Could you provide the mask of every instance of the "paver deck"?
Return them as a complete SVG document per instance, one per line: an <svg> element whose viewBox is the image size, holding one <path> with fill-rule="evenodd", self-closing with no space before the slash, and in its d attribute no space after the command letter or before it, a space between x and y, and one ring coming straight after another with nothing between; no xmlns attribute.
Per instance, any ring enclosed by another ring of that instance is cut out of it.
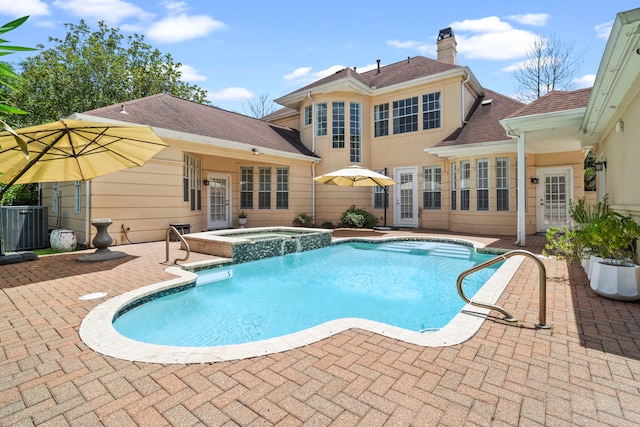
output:
<svg viewBox="0 0 640 427"><path fill-rule="evenodd" d="M83 252L39 257L37 261L0 266L0 426L128 426L143 425L272 426L485 425L587 425L634 426L640 424L640 304L603 299L592 292L582 268L549 258L542 259L547 269L547 322L553 329L540 331L532 326L538 321L538 271L533 261L525 260L498 302L522 320L516 327L493 317L486 321L475 336L462 344L436 348L420 347L354 328L308 346L276 354L237 361L186 365L131 362L104 356L86 347L77 334L82 318L104 299L79 301L81 295L107 291L108 298L145 285L172 278L166 271L164 242L119 246L128 256L122 259L97 263L80 263L76 260ZM377 237L399 234L444 234L426 230L394 231L336 231L335 236L351 235ZM494 247L514 249L513 238L456 235L460 238L468 237ZM544 244L543 236L527 236L527 250L540 254ZM183 256L176 243L171 244L171 259ZM190 261L206 260L208 256L193 253Z"/></svg>

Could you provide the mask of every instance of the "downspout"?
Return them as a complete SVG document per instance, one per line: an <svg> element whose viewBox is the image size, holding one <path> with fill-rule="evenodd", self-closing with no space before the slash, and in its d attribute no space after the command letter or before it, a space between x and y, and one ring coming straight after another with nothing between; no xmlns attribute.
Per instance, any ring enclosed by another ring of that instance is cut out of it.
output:
<svg viewBox="0 0 640 427"><path fill-rule="evenodd" d="M89 248L90 234L91 229L90 218L90 211L91 181L89 180L85 182L85 189L86 207L85 212L86 210L85 217L85 242L86 248Z"/></svg>
<svg viewBox="0 0 640 427"><path fill-rule="evenodd" d="M470 74L466 73L466 79L461 82L461 121L462 125L466 124L465 115L465 85L470 79Z"/></svg>
<svg viewBox="0 0 640 427"><path fill-rule="evenodd" d="M312 151L315 155L315 100L311 96L311 91L307 91L307 97L312 101L312 118L311 122L312 130ZM316 202L315 189L316 181L312 179L312 221L315 226L316 212ZM312 178L316 178L315 166L317 161L312 162Z"/></svg>
<svg viewBox="0 0 640 427"><path fill-rule="evenodd" d="M510 130L506 130L506 135L513 139L518 139L517 160L517 168L518 174L517 178L518 186L517 215L517 239L515 244L519 246L525 246L526 238L526 183L525 146L524 133L522 132L518 135L512 134Z"/></svg>

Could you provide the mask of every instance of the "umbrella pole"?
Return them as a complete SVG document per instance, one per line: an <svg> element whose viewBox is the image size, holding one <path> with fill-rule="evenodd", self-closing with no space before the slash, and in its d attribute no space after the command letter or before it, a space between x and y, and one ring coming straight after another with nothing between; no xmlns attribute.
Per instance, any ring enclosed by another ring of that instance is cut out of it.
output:
<svg viewBox="0 0 640 427"><path fill-rule="evenodd" d="M386 187L383 187L384 191L384 227L387 227L387 215L388 195L388 187L384 186Z"/></svg>

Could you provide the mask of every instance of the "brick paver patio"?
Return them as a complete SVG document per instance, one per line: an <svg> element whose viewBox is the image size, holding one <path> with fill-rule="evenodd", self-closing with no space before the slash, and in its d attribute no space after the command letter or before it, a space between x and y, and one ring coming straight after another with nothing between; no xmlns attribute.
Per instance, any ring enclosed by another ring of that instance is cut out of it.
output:
<svg viewBox="0 0 640 427"><path fill-rule="evenodd" d="M282 353L238 361L188 365L165 365L125 361L101 355L86 347L77 335L82 318L104 299L81 301L81 295L103 291L111 296L172 277L164 271L165 242L120 246L128 257L100 263L77 263L80 252L41 257L36 261L0 267L0 426L127 426L132 425L219 426L316 426L491 425L568 425L640 426L640 304L605 300L591 291L582 268L551 259L543 259L548 275L547 322L553 329L537 330L532 326L538 319L537 267L530 259L524 262L498 302L521 320L517 327L491 317L473 338L463 344L439 348L423 348L360 330L350 330L305 347ZM513 240L478 236L457 236L474 239L493 247L514 248ZM545 237L527 236L527 250L540 254ZM353 234L379 236L392 232L349 232ZM173 242L171 259L184 255ZM193 254L190 261L205 260L206 256ZM403 233L427 233L423 230Z"/></svg>

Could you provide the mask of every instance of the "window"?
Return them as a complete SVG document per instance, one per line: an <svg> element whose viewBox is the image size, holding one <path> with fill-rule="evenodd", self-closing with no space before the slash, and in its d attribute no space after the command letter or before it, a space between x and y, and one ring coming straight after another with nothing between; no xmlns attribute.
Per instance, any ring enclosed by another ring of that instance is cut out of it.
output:
<svg viewBox="0 0 640 427"><path fill-rule="evenodd" d="M425 167L423 170L423 209L441 209L441 167Z"/></svg>
<svg viewBox="0 0 640 427"><path fill-rule="evenodd" d="M271 209L271 167L259 167L259 177L258 200L258 209Z"/></svg>
<svg viewBox="0 0 640 427"><path fill-rule="evenodd" d="M489 163L488 159L476 159L476 185L477 205L476 209L479 211L489 211Z"/></svg>
<svg viewBox="0 0 640 427"><path fill-rule="evenodd" d="M461 161L460 164L460 210L470 210L470 161Z"/></svg>
<svg viewBox="0 0 640 427"><path fill-rule="evenodd" d="M359 103L355 103L351 102L350 105L350 161L358 163L361 162L361 106Z"/></svg>
<svg viewBox="0 0 640 427"><path fill-rule="evenodd" d="M58 183L53 181L52 186L52 208L53 212L57 212L59 208L59 200Z"/></svg>
<svg viewBox="0 0 640 427"><path fill-rule="evenodd" d="M385 197L385 188L388 193L388 187L375 186L374 189L374 209L383 209L388 208L388 197ZM386 176L388 176L387 170L386 169L375 171Z"/></svg>
<svg viewBox="0 0 640 427"><path fill-rule="evenodd" d="M201 160L187 154L183 154L183 159L184 163L183 168L183 200L190 203L191 210L201 210L201 192L202 180L201 176L202 172Z"/></svg>
<svg viewBox="0 0 640 427"><path fill-rule="evenodd" d="M457 172L456 167L456 163L451 163L451 182L450 186L451 192L451 210L456 210L457 206L456 205L457 191L456 193L457 187L457 183L456 178Z"/></svg>
<svg viewBox="0 0 640 427"><path fill-rule="evenodd" d="M327 103L321 103L316 105L316 136L327 136Z"/></svg>
<svg viewBox="0 0 640 427"><path fill-rule="evenodd" d="M306 106L304 110L304 126L308 126L312 124L312 105L308 105L310 106Z"/></svg>
<svg viewBox="0 0 640 427"><path fill-rule="evenodd" d="M410 98L393 102L393 133L396 134L418 131L418 97Z"/></svg>
<svg viewBox="0 0 640 427"><path fill-rule="evenodd" d="M74 186L74 213L78 214L81 213L81 185L82 185L81 181L75 181Z"/></svg>
<svg viewBox="0 0 640 427"><path fill-rule="evenodd" d="M240 167L240 209L253 209L253 167Z"/></svg>
<svg viewBox="0 0 640 427"><path fill-rule="evenodd" d="M386 136L389 134L389 103L374 106L374 137Z"/></svg>
<svg viewBox="0 0 640 427"><path fill-rule="evenodd" d="M509 211L509 158L496 158L496 195L497 211Z"/></svg>
<svg viewBox="0 0 640 427"><path fill-rule="evenodd" d="M289 209L289 169L286 167L277 167L276 170L276 209Z"/></svg>
<svg viewBox="0 0 640 427"><path fill-rule="evenodd" d="M332 145L334 149L345 148L345 106L344 102L333 102L332 107Z"/></svg>
<svg viewBox="0 0 640 427"><path fill-rule="evenodd" d="M441 112L440 103L440 92L437 92L429 94L423 95L423 130L438 128L440 127Z"/></svg>

